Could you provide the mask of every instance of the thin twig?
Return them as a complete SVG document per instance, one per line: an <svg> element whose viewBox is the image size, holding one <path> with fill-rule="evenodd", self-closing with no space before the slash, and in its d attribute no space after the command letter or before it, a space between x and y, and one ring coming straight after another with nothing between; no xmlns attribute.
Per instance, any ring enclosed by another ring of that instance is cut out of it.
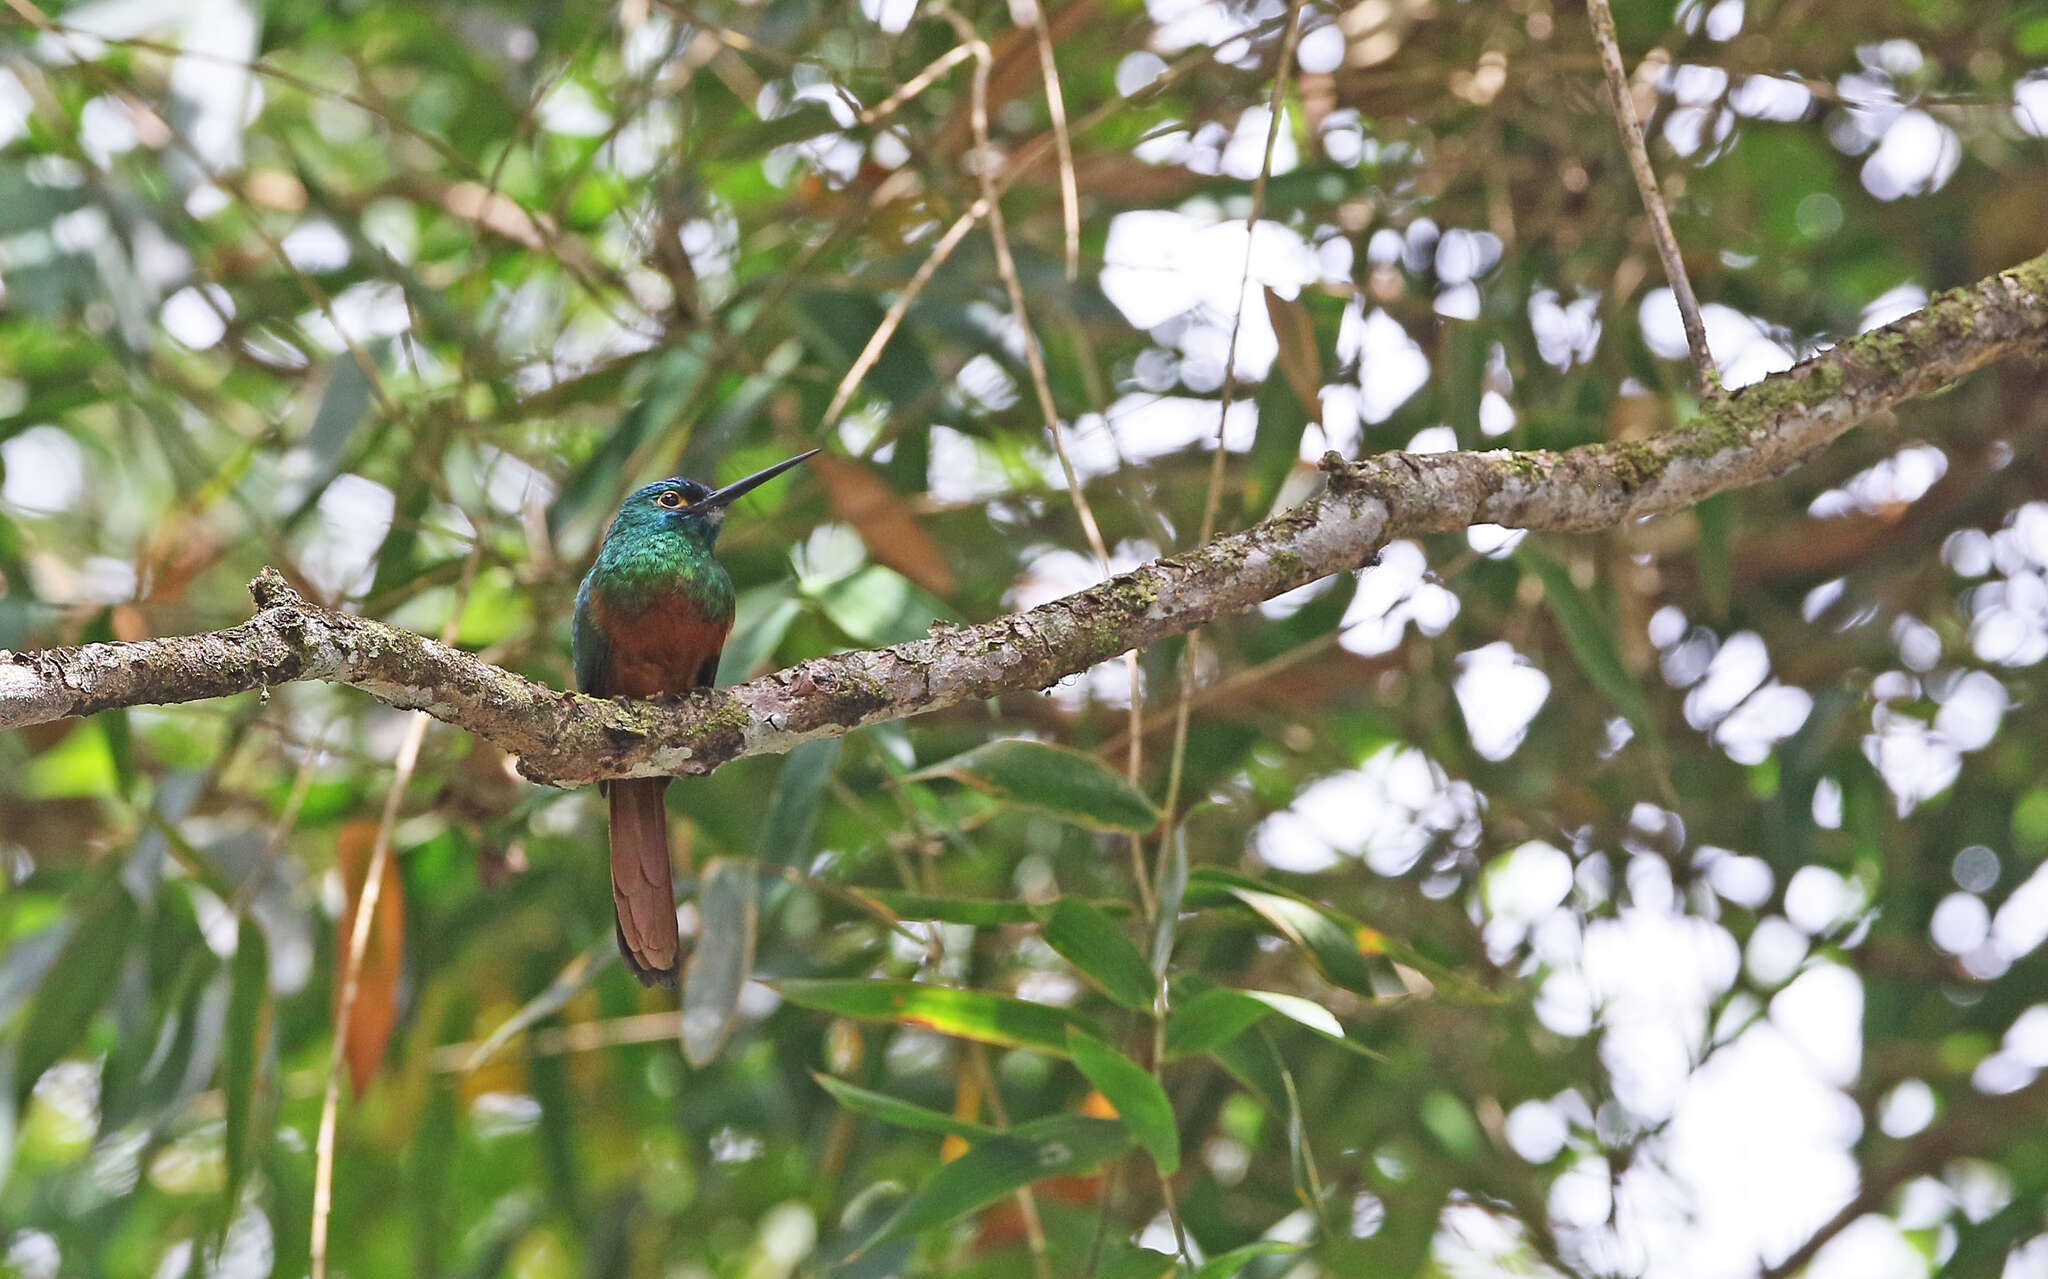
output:
<svg viewBox="0 0 2048 1279"><path fill-rule="evenodd" d="M1722 390L1708 345L1703 320L1652 168L1629 85L1608 0L1587 0L1588 15L1604 68L1611 105L1635 182L1647 213L1656 247L1678 307L1702 395L1719 396Z"/></svg>
<svg viewBox="0 0 2048 1279"><path fill-rule="evenodd" d="M993 60L987 44L967 21L948 7L940 9L972 49L976 64L970 108L970 121L975 141L977 173L999 273L1021 333L1021 342L1030 379L1041 415L1051 437L1084 532L1107 576L1110 554L1073 465L1053 396L1043 355L1030 322L1029 311L1007 233L995 172L997 155L990 136L987 108L988 82Z"/></svg>
<svg viewBox="0 0 2048 1279"><path fill-rule="evenodd" d="M1269 102L1268 131L1259 171L1254 180L1246 220L1246 242L1230 338L1226 351L1217 430L1213 441L1211 462L1198 541L1206 544L1214 534L1226 458L1225 434L1236 387L1235 362L1244 313L1244 295L1250 283L1254 241L1263 210L1266 190L1283 115L1285 99L1301 29L1302 0L1292 0ZM1169 825L1178 802L1184 765L1191 698L1198 671L1201 632L1191 630L1185 645L1163 812ZM1162 834L1158 857L1166 856L1166 834Z"/></svg>
<svg viewBox="0 0 2048 1279"><path fill-rule="evenodd" d="M971 47L959 45L942 54L917 74L901 84L882 101L860 112L859 120L862 125L871 126L897 111L921 93L953 67L973 56Z"/></svg>
<svg viewBox="0 0 2048 1279"><path fill-rule="evenodd" d="M620 1045L674 1040L680 1032L681 1012L672 1010L543 1028L531 1033L526 1050L530 1056L547 1056L588 1051ZM475 1040L437 1046L431 1054L431 1069L438 1073L463 1073L480 1064L473 1059L488 1041Z"/></svg>
<svg viewBox="0 0 2048 1279"><path fill-rule="evenodd" d="M976 224L988 211L988 201L979 199L941 235L930 254L892 304L837 389L821 424L827 428L835 425L851 397L874 364L924 287ZM1070 125L1069 134L1084 133L1123 110L1150 100L1213 58L1212 51L1204 45L1181 57L1138 93L1104 102ZM996 184L999 195L1057 148L1057 141L1041 137L1015 154ZM973 56L973 44L961 44L959 61ZM794 266L779 278L786 281L802 275ZM767 313L766 305L754 308L756 316Z"/></svg>
<svg viewBox="0 0 2048 1279"><path fill-rule="evenodd" d="M1002 213L995 172L996 154L990 139L987 110L987 91L992 59L987 45L966 21L949 8L942 10L974 52L976 64L969 115L976 146L976 167L999 273L1018 324L1032 386L1079 521L1105 579L1113 573L1107 544L1072 459L1054 400L1044 360L1031 321ZM1130 840L1134 882L1145 918L1152 916L1155 898L1137 839ZM1134 653L1128 666L1134 701L1140 688ZM1057 95L1057 77L1046 61L1049 95ZM1131 781L1137 782L1138 759L1134 752L1130 761ZM1049 56L1049 37L1045 37L1041 56ZM1044 29L1042 14L1035 21L1042 38Z"/></svg>
<svg viewBox="0 0 2048 1279"><path fill-rule="evenodd" d="M357 997L362 963L379 900L399 806L417 764L430 716L416 711L396 758L393 778L380 819L363 886L357 899L347 951L317 1137L310 1245L310 1272L313 1279L324 1279L326 1274L341 1077L345 1067L349 1024Z"/></svg>
<svg viewBox="0 0 2048 1279"><path fill-rule="evenodd" d="M386 797L364 879L355 908L336 1009L334 1033L316 1142L316 1161L309 1251L311 1279L325 1279L331 1211L341 1078L346 1062L348 1031L359 990L361 970L379 900L399 810L417 764L431 716L423 711L414 713L395 760L392 782ZM442 643L451 645L460 631L460 621L480 562L483 542L475 541L442 632Z"/></svg>
<svg viewBox="0 0 2048 1279"><path fill-rule="evenodd" d="M1040 0L1021 0L1030 10L1050 120L1058 158L1064 235L1066 280L1071 284L1078 282L1080 243L1078 185L1062 87L1057 68L1054 45Z"/></svg>
<svg viewBox="0 0 2048 1279"><path fill-rule="evenodd" d="M1014 1192L1037 1279L1052 1279L1047 1237L1032 1187L1021 1186ZM981 1086L981 1092L989 1114L998 1128L1008 1129L1010 1122L983 1044L971 1041L965 1048Z"/></svg>
<svg viewBox="0 0 2048 1279"><path fill-rule="evenodd" d="M929 281L989 208L985 201L978 201L954 221L934 245L932 251L893 301L860 353L841 380L821 422L822 427L828 429L837 423L854 392L879 358L909 309Z"/></svg>
<svg viewBox="0 0 2048 1279"><path fill-rule="evenodd" d="M388 417L400 421L405 417L386 388L379 367L342 322L327 292L285 253L280 239L268 229L242 185L214 172L205 155L178 129L165 121L168 140L181 151L205 180L231 197L245 212L250 229L264 242L272 257L292 275L328 322L365 377L368 386L381 411ZM74 46L67 29L57 25L30 0L4 0L8 7L65 48L85 76L98 81L124 103L132 100L129 86Z"/></svg>

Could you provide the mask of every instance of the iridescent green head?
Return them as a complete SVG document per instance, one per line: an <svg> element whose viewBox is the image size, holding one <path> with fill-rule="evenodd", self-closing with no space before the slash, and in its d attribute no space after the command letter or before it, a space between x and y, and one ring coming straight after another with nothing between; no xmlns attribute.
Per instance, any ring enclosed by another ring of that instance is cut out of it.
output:
<svg viewBox="0 0 2048 1279"><path fill-rule="evenodd" d="M623 501L612 534L673 533L685 535L709 548L715 542L728 506L739 497L817 454L815 448L715 490L691 478L673 477L644 486Z"/></svg>

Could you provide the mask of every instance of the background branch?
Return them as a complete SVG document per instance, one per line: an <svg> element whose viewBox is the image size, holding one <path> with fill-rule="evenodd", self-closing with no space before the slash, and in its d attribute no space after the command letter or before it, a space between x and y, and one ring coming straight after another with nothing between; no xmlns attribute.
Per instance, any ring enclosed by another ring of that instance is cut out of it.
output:
<svg viewBox="0 0 2048 1279"><path fill-rule="evenodd" d="M1701 312L1660 193L1621 56L1613 16L1607 0L1588 0L1588 14L1607 82L1611 108L1649 221L1654 241L1680 315L1702 395L1718 395L1721 386L1708 345Z"/></svg>
<svg viewBox="0 0 2048 1279"><path fill-rule="evenodd" d="M698 693L683 703L608 702L553 690L409 631L307 603L269 569L251 585L260 612L237 628L183 637L0 654L0 730L124 706L186 702L306 679L352 685L395 707L423 710L518 755L529 779L566 786L602 777L703 774L730 760L1006 692L1043 687L1132 648L1149 645L1332 574L1364 567L1390 538L1452 531L1478 522L1553 532L1603 529L1778 476L1871 415L1945 387L1999 355L2039 351L2048 335L2048 254L1968 287L1937 296L1922 310L1706 406L1689 426L1649 440L1519 452L1388 453L1353 463L1327 456L1328 493L1274 518L1058 600L969 628L938 626L925 639L816 658L729 689Z"/></svg>

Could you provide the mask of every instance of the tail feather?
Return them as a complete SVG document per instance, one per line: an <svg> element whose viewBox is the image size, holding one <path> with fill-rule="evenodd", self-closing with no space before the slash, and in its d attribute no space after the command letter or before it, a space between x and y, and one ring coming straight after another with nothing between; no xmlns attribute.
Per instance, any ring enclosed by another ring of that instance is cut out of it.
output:
<svg viewBox="0 0 2048 1279"><path fill-rule="evenodd" d="M628 968L643 985L676 985L680 945L667 840L667 823L664 796L669 780L664 777L612 781L608 787L610 811L610 862L619 948Z"/></svg>

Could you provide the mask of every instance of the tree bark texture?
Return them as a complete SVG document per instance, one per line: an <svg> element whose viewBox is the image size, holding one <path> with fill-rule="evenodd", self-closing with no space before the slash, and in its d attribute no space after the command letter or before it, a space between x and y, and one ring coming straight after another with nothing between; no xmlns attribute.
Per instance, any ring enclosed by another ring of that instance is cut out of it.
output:
<svg viewBox="0 0 2048 1279"><path fill-rule="evenodd" d="M308 679L353 686L394 707L424 710L516 754L527 778L563 786L609 777L702 774L734 759L1008 692L1042 688L1133 648L1148 646L1319 579L1366 566L1389 540L1489 523L1534 530L1583 531L1607 528L1783 474L1869 416L1945 387L1999 356L2048 354L2048 253L1990 278L1936 297L1922 310L1704 406L1689 425L1646 440L1561 450L1383 454L1354 462L1328 455L1326 493L1269 520L1028 610L969 627L936 626L924 639L816 658L728 689L699 692L675 703L607 701L556 691L404 629L306 603L269 569L250 584L258 610L248 622L223 631L138 642L0 654L0 730L125 706L188 702Z"/></svg>

